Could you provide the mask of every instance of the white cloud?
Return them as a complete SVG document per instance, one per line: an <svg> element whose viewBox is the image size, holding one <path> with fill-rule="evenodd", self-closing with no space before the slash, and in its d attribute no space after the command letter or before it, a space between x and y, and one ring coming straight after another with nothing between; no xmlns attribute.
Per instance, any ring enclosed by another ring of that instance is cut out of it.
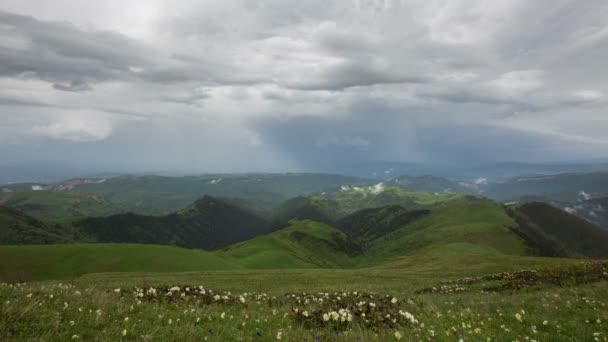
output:
<svg viewBox="0 0 608 342"><path fill-rule="evenodd" d="M582 90L575 92L576 93L574 94L584 100L591 101L600 100L603 96L603 95L600 91L594 90Z"/></svg>
<svg viewBox="0 0 608 342"><path fill-rule="evenodd" d="M82 111L80 112L73 112L65 114L45 124L36 125L31 128L31 133L36 136L40 136L60 140L66 140L74 142L88 142L102 140L108 137L112 132L112 128L111 124L103 113L87 112Z"/></svg>

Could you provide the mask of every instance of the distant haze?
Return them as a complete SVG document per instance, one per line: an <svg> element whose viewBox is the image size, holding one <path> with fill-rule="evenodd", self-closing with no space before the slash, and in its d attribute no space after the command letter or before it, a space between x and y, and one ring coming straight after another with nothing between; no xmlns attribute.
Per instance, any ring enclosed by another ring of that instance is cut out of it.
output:
<svg viewBox="0 0 608 342"><path fill-rule="evenodd" d="M30 161L53 161L78 173L142 171L201 172L352 170L371 163L482 164L507 161L530 162L608 159L608 3L604 0L575 1L553 0L472 1L468 0L418 1L385 0L321 1L264 0L182 1L4 0L0 5L0 165L38 165Z"/></svg>

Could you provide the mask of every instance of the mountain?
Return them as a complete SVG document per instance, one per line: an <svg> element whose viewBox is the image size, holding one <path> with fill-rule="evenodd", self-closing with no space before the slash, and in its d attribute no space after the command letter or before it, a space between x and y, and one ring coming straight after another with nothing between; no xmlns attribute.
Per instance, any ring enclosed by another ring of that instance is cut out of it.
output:
<svg viewBox="0 0 608 342"><path fill-rule="evenodd" d="M409 210L397 205L392 205L384 207L365 209L358 211L339 220L335 225L359 242L366 245L370 242L384 235L388 234L421 218L429 214L430 210L426 209L416 210Z"/></svg>
<svg viewBox="0 0 608 342"><path fill-rule="evenodd" d="M524 256L529 255L580 258L608 258L608 232L582 219L546 204L534 203L506 207L490 201L452 203L425 210L410 210L397 206L361 210L340 220L337 226L363 245L368 258L376 260L398 256L410 255L441 247L455 244L466 245L473 249L481 248L490 249L502 254Z"/></svg>
<svg viewBox="0 0 608 342"><path fill-rule="evenodd" d="M547 204L538 202L534 202L521 205L510 206L505 209L517 224L512 228L530 247L537 254L545 256L576 257L608 258L608 231L601 228L585 220Z"/></svg>
<svg viewBox="0 0 608 342"><path fill-rule="evenodd" d="M38 218L47 219L60 219L93 216L103 216L127 212L136 209L135 207L127 204L117 203L112 202L100 195L68 192L58 192L46 190L39 190L35 191L22 191L8 192L4 194L4 199L2 204L20 210Z"/></svg>
<svg viewBox="0 0 608 342"><path fill-rule="evenodd" d="M427 213L416 215L404 224L397 228L393 227L387 234L377 236L367 242L367 254L375 259L382 259L424 253L430 249L441 249L452 245L467 246L467 249L476 250L481 248L505 255L515 255L522 256L527 255L527 249L521 238L510 230L510 226L514 225L513 221L506 213L501 205L488 200L480 200L475 202L455 202L433 208ZM358 225L364 225L361 221Z"/></svg>
<svg viewBox="0 0 608 342"><path fill-rule="evenodd" d="M184 247L217 249L211 252L171 247L126 244L62 244L43 246L0 246L0 260L12 260L0 262L0 278L15 281L72 277L92 272L125 271L159 272L219 269L355 268L370 267L385 269L414 267L416 274L453 269L455 276L464 269L493 270L498 271L554 262L540 256L608 258L608 232L588 222L546 204L536 203L506 206L487 200L449 202L426 209L409 209L394 205L360 210L337 220L334 226L310 220L293 220L281 229L269 232L267 222L235 203L206 196L187 209L163 217L155 217L130 214L76 221L75 228L83 231L73 240L81 241L83 234L91 241L108 242L112 241L179 245ZM5 222L33 220L22 231L35 231L31 236L60 235L59 226L50 226L9 209L10 221L2 216L2 228L9 227ZM24 243L71 242L59 239L33 240Z"/></svg>
<svg viewBox="0 0 608 342"><path fill-rule="evenodd" d="M376 208L392 205L400 206L410 209L423 209L454 202L464 202L480 200L479 198L464 194L437 194L411 191L400 186L379 184L372 185L358 185L350 186L344 185L337 189L328 190L313 195L296 197L283 203L274 210L274 221L280 224L286 223L292 219L307 219L326 223L332 225L336 224L341 219L361 209Z"/></svg>
<svg viewBox="0 0 608 342"><path fill-rule="evenodd" d="M275 222L279 225L287 223L293 219L299 220L306 219L330 224L336 220L339 214L339 204L335 201L329 199L322 196L298 196L298 197L285 201L281 205L274 209L273 220Z"/></svg>
<svg viewBox="0 0 608 342"><path fill-rule="evenodd" d="M408 190L418 192L441 193L457 193L455 192L466 193L471 192L475 189L468 185L468 183L454 181L444 178L430 175L416 176L403 175L389 181L388 184L400 186Z"/></svg>
<svg viewBox="0 0 608 342"><path fill-rule="evenodd" d="M170 213L189 205L197 199L205 195L226 198L238 198L255 202L257 207L268 209L296 196L302 196L345 185L361 183L361 179L338 175L297 173L284 174L225 174L175 177L153 176L122 176L110 178L77 178L54 184L30 184L8 185L0 187L0 191L11 192L13 197L6 205L17 207L32 215L45 218L63 218L73 216L102 216L127 212L133 212L146 215L161 215Z"/></svg>
<svg viewBox="0 0 608 342"><path fill-rule="evenodd" d="M23 213L15 209L2 206L0 206L0 244L39 244L62 243L71 242L74 238L73 233L58 225L46 223Z"/></svg>
<svg viewBox="0 0 608 342"><path fill-rule="evenodd" d="M558 201L542 198L538 201L545 202L568 212L595 224L605 229L608 229L608 197L596 198L587 198L580 197L576 202L568 202Z"/></svg>
<svg viewBox="0 0 608 342"><path fill-rule="evenodd" d="M354 266L356 262L356 256L362 252L361 247L352 239L342 231L322 223L309 220L297 221L293 220L288 227L266 235L259 236L251 240L239 243L222 250L223 254L236 260L245 267L254 268L334 268Z"/></svg>
<svg viewBox="0 0 608 342"><path fill-rule="evenodd" d="M129 213L97 218L89 218L74 222L74 226L97 242L111 242L173 245L190 248L213 249L221 248L233 243L252 238L269 231L270 224L264 219L247 209L223 199L205 196L186 209L168 215L157 217Z"/></svg>
<svg viewBox="0 0 608 342"><path fill-rule="evenodd" d="M386 185L383 182L378 184L366 186L343 186L339 189L322 193L322 196L338 203L340 214L344 216L361 209L382 207L389 205L399 205L409 209L424 208L440 205L452 202L466 201L475 201L479 199L471 195L463 194L439 194L411 191L400 186Z"/></svg>
<svg viewBox="0 0 608 342"><path fill-rule="evenodd" d="M553 200L568 201L574 201L581 196L589 198L608 196L608 172L597 172L593 173L575 173L514 178L502 183L489 184L484 194L489 197L500 201L516 200L528 196L542 196Z"/></svg>

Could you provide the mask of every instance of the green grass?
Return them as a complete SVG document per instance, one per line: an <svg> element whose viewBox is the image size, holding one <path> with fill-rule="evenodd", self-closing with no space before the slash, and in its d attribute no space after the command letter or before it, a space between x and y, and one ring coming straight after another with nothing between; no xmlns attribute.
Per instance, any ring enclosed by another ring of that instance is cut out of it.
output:
<svg viewBox="0 0 608 342"><path fill-rule="evenodd" d="M237 244L226 249L220 253L235 259L241 264L249 268L316 268L321 267L332 268L353 266L356 260L350 257L347 252L336 248L333 243L334 236L338 236L343 239L347 238L345 234L334 228L324 224L307 220L302 221L292 221L292 225L286 228L270 234L257 237L251 240Z"/></svg>
<svg viewBox="0 0 608 342"><path fill-rule="evenodd" d="M487 201L479 201L472 203L457 203L436 208L428 215L402 228L373 241L370 250L370 254L379 257L391 257L410 254L418 250L431 246L439 246L455 243L465 243L471 246L483 246L508 255L526 255L527 249L523 241L507 228L515 224L499 204Z"/></svg>
<svg viewBox="0 0 608 342"><path fill-rule="evenodd" d="M168 272L233 269L240 266L213 253L199 250L192 250L166 246L119 244L69 244L67 245L6 246L0 246L0 277L6 280L15 281L25 281L51 279L63 279L77 277L87 273L110 272L131 272L135 271L154 272Z"/></svg>
<svg viewBox="0 0 608 342"><path fill-rule="evenodd" d="M416 290L435 285L440 281L483 274L484 270L477 268L465 269L465 263L471 264L471 260L458 260L458 277L449 260L458 252L454 248L433 271L427 269L433 262L393 265L389 268L377 268L346 270L245 270L174 273L118 273L88 274L69 283L46 282L15 286L0 285L0 340L69 340L76 334L78 339L196 341L204 339L216 341L249 340L272 341L281 333L282 340L333 340L396 341L395 332L399 332L403 340L472 341L501 340L574 341L604 341L608 333L608 282L563 287L549 286L507 293L417 294ZM346 299L354 296L352 292L372 291L378 294L371 301L379 303L385 294L398 299L397 303L389 305L388 312L407 311L414 315L420 324L386 324L381 317L370 327L359 316L351 324L322 323L306 324L292 312L294 307L311 313L332 311L336 296ZM195 286L202 285L221 294L231 291L230 298L237 298L242 294L247 298L245 303L204 304L191 300L151 302L136 298L132 293L132 286L164 286ZM304 292L316 295L320 291L329 293L333 299L323 303L313 302L306 304L285 298L285 294ZM513 256L502 264L511 269L521 265L532 266L539 258L525 258ZM557 259L541 260L536 266L573 262ZM524 264L514 265L509 263L517 258L525 259ZM259 303L253 298L257 295L265 296ZM114 288L121 288L121 293L115 293Z"/></svg>

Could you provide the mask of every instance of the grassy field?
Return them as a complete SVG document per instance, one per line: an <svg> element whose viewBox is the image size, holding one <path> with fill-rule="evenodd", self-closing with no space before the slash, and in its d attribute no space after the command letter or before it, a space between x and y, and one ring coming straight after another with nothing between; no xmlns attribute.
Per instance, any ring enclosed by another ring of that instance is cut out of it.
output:
<svg viewBox="0 0 608 342"><path fill-rule="evenodd" d="M411 340L452 341L527 341L605 341L608 333L608 284L605 279L582 284L562 285L544 284L506 292L481 292L475 288L459 293L418 293L422 288L440 286L441 281L484 274L495 269L517 269L521 266L537 267L579 265L581 261L519 257L519 263L512 264L513 259L468 269L471 261L460 257L455 263L449 262L453 256L448 253L442 261L398 260L383 267L347 270L247 270L163 273L112 273L90 274L64 282L49 281L40 283L0 285L0 340L150 340L198 341L203 340L226 341L276 341L370 341ZM157 292L156 297L149 293L151 287ZM205 294L197 287L203 286Z"/></svg>
<svg viewBox="0 0 608 342"><path fill-rule="evenodd" d="M199 250L192 250L166 246L123 244L68 244L66 245L0 246L0 278L6 281L29 281L55 279L70 279L87 273L110 272L148 271L153 272L171 272L205 270L222 270L238 268L239 265L213 253Z"/></svg>

